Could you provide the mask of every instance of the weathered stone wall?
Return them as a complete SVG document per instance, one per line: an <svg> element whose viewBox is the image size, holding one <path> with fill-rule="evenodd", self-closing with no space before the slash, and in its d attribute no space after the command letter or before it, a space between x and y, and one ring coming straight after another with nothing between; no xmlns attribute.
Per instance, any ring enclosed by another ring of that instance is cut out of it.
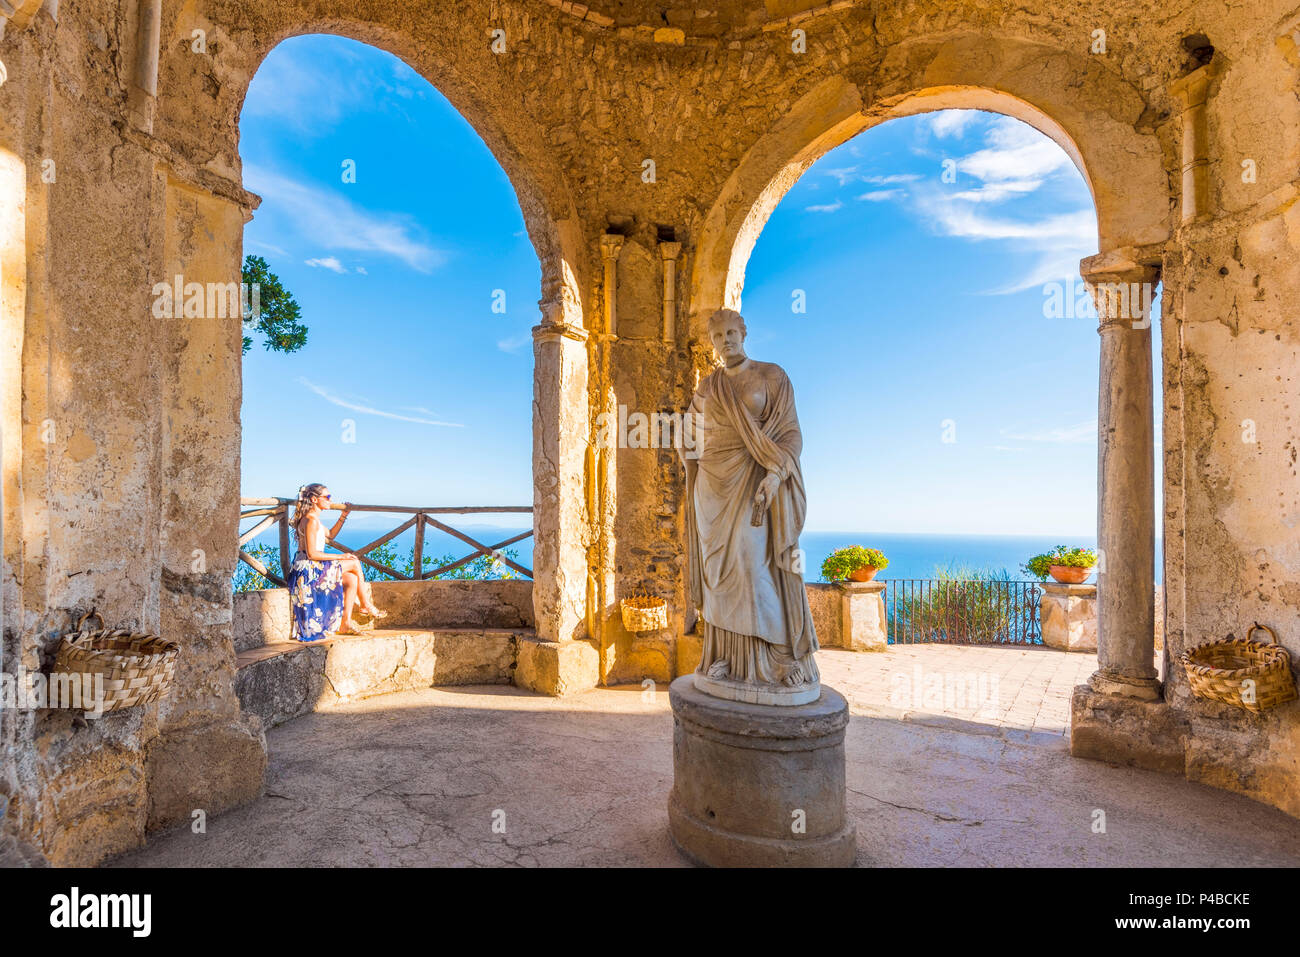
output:
<svg viewBox="0 0 1300 957"><path fill-rule="evenodd" d="M671 450L620 448L604 474L589 451L594 413L621 405L644 412L684 407L706 358L699 331L713 307L739 301L747 256L770 211L803 169L833 145L892 116L948 106L995 108L1035 123L1080 162L1098 204L1100 252L1121 249L1162 270L1166 624L1170 652L1259 618L1300 654L1300 485L1296 481L1300 203L1299 11L1294 0L1263 0L1225 12L1211 1L1079 0L1039 3L840 2L812 7L801 1L653 7L634 0L582 8L528 0L453 0L431 8L390 0L164 0L153 96L137 3L66 2L10 22L0 43L0 215L3 503L4 669L47 663L60 633L93 604L113 623L161 631L185 647L176 694L165 703L76 728L63 713L2 714L4 822L58 863L91 863L198 807L215 811L256 791L263 742L240 716L233 692L229 589L237 513L240 371L237 323L154 317L152 286L181 270L190 281L238 280L242 223L258 202L241 188L237 119L248 84L266 53L285 37L312 31L341 33L397 53L434 84L478 130L514 184L543 270L533 410L538 641L521 650L519 672L542 688L673 675L682 655L667 641L622 632L617 599L643 587L670 599L676 635L690 623L681 568L681 471ZM1202 713L1173 668L1164 707L1188 718L1187 774L1300 812L1293 787L1300 733L1295 707L1263 720ZM1206 180L1199 215L1183 223L1183 108L1173 86L1196 66L1182 40L1202 33L1213 43L1218 72L1208 85ZM675 334L662 342L662 241L679 242ZM606 232L623 235L615 290L605 289L600 248ZM602 327L607 292L618 293L618 331ZM492 52L489 30L505 29L506 53ZM791 30L806 30L806 53L793 52ZM1106 30L1106 53L1089 52L1096 29Z"/></svg>

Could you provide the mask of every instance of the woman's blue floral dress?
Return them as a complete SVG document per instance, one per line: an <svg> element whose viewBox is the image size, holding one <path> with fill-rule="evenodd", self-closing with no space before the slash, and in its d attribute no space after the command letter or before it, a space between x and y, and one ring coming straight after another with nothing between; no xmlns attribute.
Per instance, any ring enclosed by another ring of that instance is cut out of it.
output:
<svg viewBox="0 0 1300 957"><path fill-rule="evenodd" d="M337 560L315 561L309 559L300 542L288 579L288 586L292 609L292 637L300 641L313 641L322 639L341 628L344 608L344 585L342 575L342 562ZM315 551L323 552L324 534L321 528L321 541Z"/></svg>

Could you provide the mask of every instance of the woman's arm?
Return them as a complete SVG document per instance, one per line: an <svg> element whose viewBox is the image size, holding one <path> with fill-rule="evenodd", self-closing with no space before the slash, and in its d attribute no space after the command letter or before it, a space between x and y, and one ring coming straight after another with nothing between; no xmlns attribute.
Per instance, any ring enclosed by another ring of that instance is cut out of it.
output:
<svg viewBox="0 0 1300 957"><path fill-rule="evenodd" d="M332 540L337 537L343 526L347 517L351 510L350 504L345 503L337 506L343 511L335 524L326 537Z"/></svg>
<svg viewBox="0 0 1300 957"><path fill-rule="evenodd" d="M304 537L302 547L308 558L313 561L335 560L345 556L314 551L313 545L315 538L315 531L320 522L314 515L307 518L303 530Z"/></svg>

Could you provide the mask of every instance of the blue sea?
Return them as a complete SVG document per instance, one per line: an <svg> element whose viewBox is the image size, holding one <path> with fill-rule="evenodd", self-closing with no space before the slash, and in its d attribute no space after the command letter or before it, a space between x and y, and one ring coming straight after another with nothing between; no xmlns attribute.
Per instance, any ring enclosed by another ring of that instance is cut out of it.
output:
<svg viewBox="0 0 1300 957"><path fill-rule="evenodd" d="M999 572L1004 570L1015 580L1031 579L1020 568L1029 558L1059 545L1095 547L1095 539L1066 536L1007 536L838 532L806 532L800 540L807 553L807 582L820 581L820 568L824 559L836 548L854 544L880 549L890 561L889 566L877 575L878 579L933 578L937 566ZM450 554L459 559L473 550L469 546L443 532L428 528L425 535L425 555L435 558ZM520 526L512 528L466 524L454 526L489 546L525 530ZM348 547L357 548L381 536L390 527L348 525L339 538ZM528 538L508 547L517 553L515 560L526 567L532 568L532 538ZM402 560L409 556L415 540L413 529L394 539L392 543ZM275 532L257 537L256 541L274 545L277 540ZM1157 559L1156 580L1158 584L1161 570ZM1161 547L1157 540L1157 557Z"/></svg>

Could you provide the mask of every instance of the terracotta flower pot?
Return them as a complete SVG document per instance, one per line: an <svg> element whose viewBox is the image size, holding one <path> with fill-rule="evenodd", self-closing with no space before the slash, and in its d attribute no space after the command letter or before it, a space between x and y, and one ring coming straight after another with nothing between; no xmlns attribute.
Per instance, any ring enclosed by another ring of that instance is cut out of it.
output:
<svg viewBox="0 0 1300 957"><path fill-rule="evenodd" d="M867 582L872 580L879 569L872 567L856 568L850 573L849 577L852 581L859 582Z"/></svg>
<svg viewBox="0 0 1300 957"><path fill-rule="evenodd" d="M1049 569L1050 576L1058 583L1073 584L1081 584L1092 574L1093 568L1089 567L1085 568L1069 566L1051 565Z"/></svg>

